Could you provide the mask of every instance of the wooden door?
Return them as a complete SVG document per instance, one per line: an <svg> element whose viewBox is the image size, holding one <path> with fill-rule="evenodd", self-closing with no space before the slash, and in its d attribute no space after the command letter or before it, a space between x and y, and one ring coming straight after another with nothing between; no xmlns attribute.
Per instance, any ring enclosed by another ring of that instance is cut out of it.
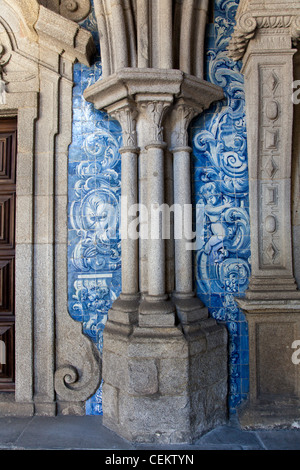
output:
<svg viewBox="0 0 300 470"><path fill-rule="evenodd" d="M16 188L16 164L17 142L17 123L16 119L0 119L0 391L14 391L15 361L15 350L14 343L15 337L14 284L15 258L15 210Z"/></svg>

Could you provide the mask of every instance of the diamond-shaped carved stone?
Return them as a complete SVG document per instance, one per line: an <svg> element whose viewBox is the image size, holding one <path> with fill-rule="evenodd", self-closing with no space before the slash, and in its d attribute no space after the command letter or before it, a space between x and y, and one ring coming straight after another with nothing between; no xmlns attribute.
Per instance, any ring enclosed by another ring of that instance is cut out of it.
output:
<svg viewBox="0 0 300 470"><path fill-rule="evenodd" d="M271 91L274 92L275 92L276 88L277 88L279 83L279 79L275 71L272 71L267 82Z"/></svg>
<svg viewBox="0 0 300 470"><path fill-rule="evenodd" d="M271 242L266 251L267 255L268 255L273 263L278 253L278 251L274 244L272 243Z"/></svg>
<svg viewBox="0 0 300 470"><path fill-rule="evenodd" d="M276 173L278 169L278 168L273 159L274 158L270 158L265 166L265 170L270 178L273 178Z"/></svg>

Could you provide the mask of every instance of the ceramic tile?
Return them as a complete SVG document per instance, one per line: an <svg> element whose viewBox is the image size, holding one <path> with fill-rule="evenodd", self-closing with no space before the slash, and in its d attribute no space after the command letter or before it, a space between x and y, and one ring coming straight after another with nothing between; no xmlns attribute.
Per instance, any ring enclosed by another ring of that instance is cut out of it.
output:
<svg viewBox="0 0 300 470"><path fill-rule="evenodd" d="M208 307L211 315L219 322L226 322L229 335L229 366L235 366L234 371L231 367L230 380L229 407L232 413L248 392L246 371L249 359L248 354L247 332L245 332L245 318L235 302L235 298L243 296L248 286L250 274L250 249L247 147L243 76L240 71L241 65L230 60L226 53L228 42L234 26L234 19L239 0L215 0L214 34L211 26L206 44L207 50L206 79L223 88L225 97L223 101L215 104L192 123L191 134L193 153L193 191L196 204L200 204L202 217L197 218L197 231L200 241L197 246L195 271L197 280L197 293ZM243 378L240 372L243 365Z"/></svg>

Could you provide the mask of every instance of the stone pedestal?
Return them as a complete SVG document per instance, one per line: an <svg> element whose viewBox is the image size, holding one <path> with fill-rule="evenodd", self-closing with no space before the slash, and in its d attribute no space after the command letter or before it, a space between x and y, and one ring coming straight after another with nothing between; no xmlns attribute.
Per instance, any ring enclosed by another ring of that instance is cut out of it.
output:
<svg viewBox="0 0 300 470"><path fill-rule="evenodd" d="M276 426L288 426L300 419L300 365L292 358L295 352L294 344L300 337L300 302L296 300L260 300L256 301L240 300L239 304L245 313L248 321L249 331L250 385L250 394L248 402L239 412L240 423L243 427L252 428Z"/></svg>
<svg viewBox="0 0 300 470"><path fill-rule="evenodd" d="M205 432L226 421L227 378L227 367L226 363L227 349L226 330L217 325L212 319L193 322L188 333L179 326L145 328L135 324L130 326L115 322L117 316L112 308L114 321L109 320L104 331L103 372L103 424L130 441L163 444L191 442Z"/></svg>

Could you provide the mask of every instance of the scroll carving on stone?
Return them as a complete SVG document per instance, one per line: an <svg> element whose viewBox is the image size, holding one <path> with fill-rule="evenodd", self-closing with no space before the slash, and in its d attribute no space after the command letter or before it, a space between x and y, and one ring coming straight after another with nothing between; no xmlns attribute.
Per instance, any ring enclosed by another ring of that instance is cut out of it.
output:
<svg viewBox="0 0 300 470"><path fill-rule="evenodd" d="M179 103L176 107L174 111L176 123L172 135L172 148L186 147L188 144L188 134L187 130L190 123L193 118L197 113L193 107L188 105L184 103Z"/></svg>
<svg viewBox="0 0 300 470"><path fill-rule="evenodd" d="M70 20L77 22L79 22L86 18L90 12L91 6L90 0L61 0L59 10L61 15Z"/></svg>
<svg viewBox="0 0 300 470"><path fill-rule="evenodd" d="M0 104L6 104L6 83L3 77L3 76L5 74L4 67L9 63L11 56L10 54L7 58L3 58L4 55L5 57L5 52L6 52L4 47L0 42Z"/></svg>

